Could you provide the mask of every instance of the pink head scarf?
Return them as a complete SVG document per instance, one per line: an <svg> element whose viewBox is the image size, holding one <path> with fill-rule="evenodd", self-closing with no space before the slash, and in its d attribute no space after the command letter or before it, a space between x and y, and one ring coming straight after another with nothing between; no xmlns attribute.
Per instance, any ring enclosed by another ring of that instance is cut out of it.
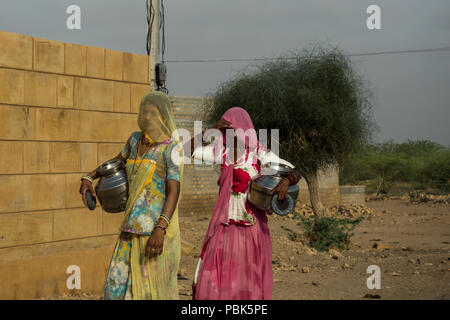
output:
<svg viewBox="0 0 450 320"><path fill-rule="evenodd" d="M215 231L217 226L221 224L228 224L228 214L229 202L233 180L233 174L234 164L226 165L225 162L222 166L221 173L218 181L219 187L219 194L215 209L212 217L204 240L203 251L205 250L206 244ZM235 131L238 140L239 140L247 146L250 152L251 151L259 146L259 144L255 130L251 119L248 113L243 108L237 107L232 107L226 111L222 117L222 119L231 123ZM226 141L225 132L224 134L224 146Z"/></svg>
<svg viewBox="0 0 450 320"><path fill-rule="evenodd" d="M251 119L247 111L242 108L238 107L232 107L226 111L222 117L222 119L227 121L231 123L234 129L234 131L238 139L248 147L251 151L258 146L258 141L257 136ZM224 143L226 140L224 138Z"/></svg>

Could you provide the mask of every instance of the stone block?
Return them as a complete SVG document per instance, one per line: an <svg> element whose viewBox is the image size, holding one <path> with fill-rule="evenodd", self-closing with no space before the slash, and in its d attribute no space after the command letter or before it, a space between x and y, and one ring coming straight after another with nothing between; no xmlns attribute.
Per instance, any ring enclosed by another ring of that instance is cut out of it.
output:
<svg viewBox="0 0 450 320"><path fill-rule="evenodd" d="M130 84L121 82L114 82L114 111L117 112L130 112Z"/></svg>
<svg viewBox="0 0 450 320"><path fill-rule="evenodd" d="M105 49L103 48L94 47L88 46L87 49L87 76L91 77L100 78L104 78L105 74Z"/></svg>
<svg viewBox="0 0 450 320"><path fill-rule="evenodd" d="M37 142L27 141L25 142L20 142L23 144L24 156L23 160L24 162L24 173L48 173L50 170L50 142Z"/></svg>
<svg viewBox="0 0 450 320"><path fill-rule="evenodd" d="M15 104L24 104L24 85L25 71L17 70L0 68L0 103Z"/></svg>
<svg viewBox="0 0 450 320"><path fill-rule="evenodd" d="M0 119L8 119L8 121L4 121L0 127L0 137L3 139L33 139L35 134L36 108L13 106L4 105L0 105Z"/></svg>
<svg viewBox="0 0 450 320"><path fill-rule="evenodd" d="M124 81L144 83L148 83L149 63L149 58L147 55L143 55L130 53L125 53L124 51L123 56L123 79Z"/></svg>
<svg viewBox="0 0 450 320"><path fill-rule="evenodd" d="M104 235L109 234L119 234L120 230L119 229L124 219L124 212L116 213L109 213L102 210L103 225L103 229L102 232Z"/></svg>
<svg viewBox="0 0 450 320"><path fill-rule="evenodd" d="M56 75L52 74L36 72L30 72L26 71L25 74L25 104L33 106L43 106L52 107L56 106Z"/></svg>
<svg viewBox="0 0 450 320"><path fill-rule="evenodd" d="M102 230L102 215L101 208L97 207L93 212L87 208L68 209L55 211L54 216L54 221L53 240L61 240L74 239L76 238L93 236L101 234Z"/></svg>
<svg viewBox="0 0 450 320"><path fill-rule="evenodd" d="M65 66L64 73L67 74L73 75L86 76L87 62L87 47L82 45L75 44L65 43Z"/></svg>
<svg viewBox="0 0 450 320"><path fill-rule="evenodd" d="M33 47L33 70L38 71L42 71L54 73L64 73L64 43L52 40L45 39L33 37L34 44Z"/></svg>
<svg viewBox="0 0 450 320"><path fill-rule="evenodd" d="M81 289L77 291L95 294L102 294L111 257L117 239L117 235L111 236L102 236L83 239L68 240L0 249L0 280L2 284L0 292L0 299L29 299L48 298L52 296L71 293L66 284L68 276L67 269L70 265L79 265L81 272Z"/></svg>
<svg viewBox="0 0 450 320"><path fill-rule="evenodd" d="M20 242L22 225L23 217L22 213L12 213L8 214L0 214L0 247L10 246L16 244L14 243Z"/></svg>
<svg viewBox="0 0 450 320"><path fill-rule="evenodd" d="M12 174L23 173L23 143L15 141L0 141L0 174Z"/></svg>
<svg viewBox="0 0 450 320"><path fill-rule="evenodd" d="M72 114L71 110L39 108L38 108L35 110L36 114L36 139L41 140L63 140L65 141L70 140L71 130L71 118Z"/></svg>
<svg viewBox="0 0 450 320"><path fill-rule="evenodd" d="M81 132L80 115L81 111L77 110L70 110L70 139L72 141L86 141L86 136L87 136L85 132Z"/></svg>
<svg viewBox="0 0 450 320"><path fill-rule="evenodd" d="M81 171L85 173L87 173L93 170L97 167L97 144L93 143L83 143L80 145L81 155Z"/></svg>
<svg viewBox="0 0 450 320"><path fill-rule="evenodd" d="M123 52L107 49L105 49L105 78L108 79L118 80L122 80L123 60Z"/></svg>
<svg viewBox="0 0 450 320"><path fill-rule="evenodd" d="M138 113L141 101L144 95L150 92L150 87L149 85L131 84L130 85L131 105L131 112L136 113Z"/></svg>
<svg viewBox="0 0 450 320"><path fill-rule="evenodd" d="M81 172L81 149L79 143L53 142L55 143L50 143L50 172Z"/></svg>
<svg viewBox="0 0 450 320"><path fill-rule="evenodd" d="M30 244L38 242L47 242L52 240L53 216L53 212L49 211L42 211L44 212L20 213L0 214L0 247L4 247L17 245Z"/></svg>
<svg viewBox="0 0 450 320"><path fill-rule="evenodd" d="M73 97L74 87L74 82L73 77L67 76L57 76L57 106L59 107L63 107L72 108L74 99Z"/></svg>
<svg viewBox="0 0 450 320"><path fill-rule="evenodd" d="M137 120L137 116L132 114L109 113L85 111L80 111L79 116L79 131L82 136L82 141L91 142L114 142L125 143L132 132L138 130Z"/></svg>
<svg viewBox="0 0 450 320"><path fill-rule="evenodd" d="M0 212L19 212L37 210L46 210L51 209L64 208L65 196L65 176L57 174L38 174L36 175L4 175L0 176L0 194L3 194L0 198Z"/></svg>
<svg viewBox="0 0 450 320"><path fill-rule="evenodd" d="M65 208L83 208L84 206L81 195L79 192L80 187L81 183L81 175L83 174L77 173L75 174L66 174L66 185L65 187L66 189Z"/></svg>
<svg viewBox="0 0 450 320"><path fill-rule="evenodd" d="M74 83L74 107L78 109L91 110L113 111L113 101L114 97L113 88L113 82L104 80L93 79L79 78L75 78Z"/></svg>
<svg viewBox="0 0 450 320"><path fill-rule="evenodd" d="M119 154L123 148L125 144L126 140L123 144L117 143L99 143L98 146L98 162L97 164L98 166L107 161L113 158Z"/></svg>
<svg viewBox="0 0 450 320"><path fill-rule="evenodd" d="M2 31L0 31L0 42L2 45L2 50L0 50L0 66L14 68L27 69L32 70L33 48L33 37Z"/></svg>

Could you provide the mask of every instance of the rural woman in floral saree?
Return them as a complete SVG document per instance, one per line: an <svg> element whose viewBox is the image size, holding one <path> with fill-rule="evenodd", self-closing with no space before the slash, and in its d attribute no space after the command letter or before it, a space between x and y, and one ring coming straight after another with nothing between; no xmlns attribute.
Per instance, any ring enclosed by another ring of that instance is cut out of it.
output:
<svg viewBox="0 0 450 320"><path fill-rule="evenodd" d="M129 182L129 196L125 211L125 216L111 261L104 290L104 299L110 300L129 299L178 299L177 273L180 259L180 236L177 204L179 196L183 170L182 158L183 152L175 131L176 129L171 104L168 96L160 92L151 92L143 97L140 106L138 121L141 131L131 134L121 153L115 158L126 162L126 170ZM87 189L94 191L91 183L84 181L80 191L85 202L85 193ZM98 176L97 169L88 174L93 179Z"/></svg>

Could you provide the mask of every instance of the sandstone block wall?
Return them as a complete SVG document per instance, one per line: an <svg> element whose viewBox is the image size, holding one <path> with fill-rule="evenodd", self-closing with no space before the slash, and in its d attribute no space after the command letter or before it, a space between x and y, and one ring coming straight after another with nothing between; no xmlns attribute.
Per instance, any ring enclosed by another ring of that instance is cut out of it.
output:
<svg viewBox="0 0 450 320"><path fill-rule="evenodd" d="M69 292L66 286L66 268L71 265L78 265L81 270L81 292L102 292L107 269L123 215L106 213L99 207L93 212L84 208L78 192L81 174L90 171L103 162L118 154L132 131L138 130L136 114L141 97L150 90L149 81L149 56L61 42L0 31L0 135L0 299L27 299Z"/></svg>

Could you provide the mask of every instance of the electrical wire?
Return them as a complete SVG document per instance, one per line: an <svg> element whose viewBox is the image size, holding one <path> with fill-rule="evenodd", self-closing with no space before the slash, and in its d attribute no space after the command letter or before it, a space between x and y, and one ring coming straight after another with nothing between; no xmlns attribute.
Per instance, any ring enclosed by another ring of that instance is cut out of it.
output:
<svg viewBox="0 0 450 320"><path fill-rule="evenodd" d="M161 53L161 58L163 65L164 63L165 45L165 17L164 2L165 1L161 0L160 13L160 31L162 28L162 34Z"/></svg>
<svg viewBox="0 0 450 320"><path fill-rule="evenodd" d="M221 62L241 62L264 61L289 60L298 59L294 57L288 57L284 58L280 57L278 58L259 58L225 59L203 59L181 60L167 60L166 63L203 63L208 62L206 63ZM450 47L442 47L438 48L419 49L411 50L387 51L350 54L346 55L350 57L371 56L380 55L397 54L418 53L429 52L446 51L450 51Z"/></svg>
<svg viewBox="0 0 450 320"><path fill-rule="evenodd" d="M152 0L148 0L146 1L147 15L147 42L146 47L147 51L147 55L150 55L151 47L151 38L153 26L154 18L154 9L153 5Z"/></svg>

